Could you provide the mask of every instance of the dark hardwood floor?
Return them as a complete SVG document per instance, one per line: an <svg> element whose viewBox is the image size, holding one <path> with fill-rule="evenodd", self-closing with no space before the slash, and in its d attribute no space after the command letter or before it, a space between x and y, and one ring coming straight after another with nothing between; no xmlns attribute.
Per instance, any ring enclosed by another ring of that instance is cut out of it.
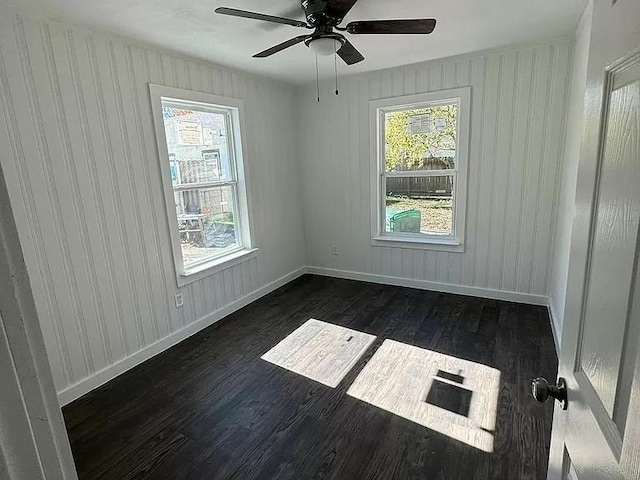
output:
<svg viewBox="0 0 640 480"><path fill-rule="evenodd" d="M546 478L553 405L534 403L530 393L530 379L539 375L556 379L557 362L546 308L513 303L305 275L63 408L80 479L351 479L486 479L517 480ZM391 339L492 367L501 371L493 452L488 453L346 395L347 390L384 339ZM259 359L265 353L311 317L378 336L376 340L336 389L330 388Z"/></svg>

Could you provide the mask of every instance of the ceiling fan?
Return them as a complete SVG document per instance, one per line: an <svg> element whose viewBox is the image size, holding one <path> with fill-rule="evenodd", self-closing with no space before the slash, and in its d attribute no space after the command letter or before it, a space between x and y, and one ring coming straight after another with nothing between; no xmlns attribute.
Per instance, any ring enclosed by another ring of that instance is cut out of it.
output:
<svg viewBox="0 0 640 480"><path fill-rule="evenodd" d="M349 41L341 32L353 34L431 34L436 26L436 19L377 20L373 21L356 21L348 23L345 28L339 25L358 0L302 0L300 3L307 22L297 20L225 7L218 7L215 12L222 14L282 24L313 30L313 33L296 37L254 55L254 59L268 57L285 49L303 42L318 55L330 55L337 54L346 64L350 65L363 61L364 57Z"/></svg>

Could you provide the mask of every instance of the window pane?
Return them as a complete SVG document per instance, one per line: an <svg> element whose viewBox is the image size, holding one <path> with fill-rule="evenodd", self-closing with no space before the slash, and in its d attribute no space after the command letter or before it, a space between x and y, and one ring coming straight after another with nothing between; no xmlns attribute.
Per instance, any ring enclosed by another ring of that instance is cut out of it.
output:
<svg viewBox="0 0 640 480"><path fill-rule="evenodd" d="M433 170L455 169L457 122L458 108L457 104L451 104L424 108L410 109L385 113L385 171L392 171Z"/></svg>
<svg viewBox="0 0 640 480"><path fill-rule="evenodd" d="M418 233L436 235L453 235L453 176L445 176L397 178L393 177L386 178L386 188L387 194L385 204L385 231L397 233Z"/></svg>
<svg viewBox="0 0 640 480"><path fill-rule="evenodd" d="M198 189L174 192L181 245L185 267L198 263L234 249L239 246L238 241L234 194L234 185L207 189Z"/></svg>
<svg viewBox="0 0 640 480"><path fill-rule="evenodd" d="M172 184L177 186L233 179L233 173L231 167L232 163L230 157L230 133L227 126L227 115L222 112L209 111L201 107L195 107L189 103L181 104L174 102L162 101L162 107L170 165Z"/></svg>

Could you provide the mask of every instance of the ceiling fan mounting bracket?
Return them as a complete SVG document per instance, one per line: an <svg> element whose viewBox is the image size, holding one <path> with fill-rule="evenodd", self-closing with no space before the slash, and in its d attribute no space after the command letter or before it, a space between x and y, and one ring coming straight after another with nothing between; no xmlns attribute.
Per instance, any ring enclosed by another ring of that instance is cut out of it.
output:
<svg viewBox="0 0 640 480"><path fill-rule="evenodd" d="M316 27L314 33L312 34L313 36L328 35L335 35L333 26L324 24L326 25L320 25Z"/></svg>

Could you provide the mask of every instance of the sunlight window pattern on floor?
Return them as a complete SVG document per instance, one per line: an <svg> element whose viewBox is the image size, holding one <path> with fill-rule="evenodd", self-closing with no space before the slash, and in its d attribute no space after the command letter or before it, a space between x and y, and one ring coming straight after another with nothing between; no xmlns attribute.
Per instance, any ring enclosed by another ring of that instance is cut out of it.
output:
<svg viewBox="0 0 640 480"><path fill-rule="evenodd" d="M310 319L261 357L264 360L333 388L337 386L358 361L376 337L368 334L314 319Z"/></svg>
<svg viewBox="0 0 640 480"><path fill-rule="evenodd" d="M500 371L487 366L391 340L385 340L348 390L347 394L351 396L486 452L492 452L493 448L500 378Z"/></svg>

